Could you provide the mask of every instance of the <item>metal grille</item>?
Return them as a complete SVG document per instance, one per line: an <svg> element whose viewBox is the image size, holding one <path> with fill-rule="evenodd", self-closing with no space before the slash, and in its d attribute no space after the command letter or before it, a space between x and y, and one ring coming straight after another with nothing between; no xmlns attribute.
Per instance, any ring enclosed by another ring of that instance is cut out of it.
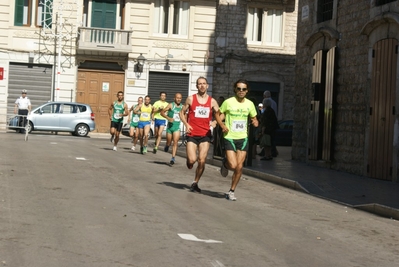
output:
<svg viewBox="0 0 399 267"><path fill-rule="evenodd" d="M52 76L52 65L38 65L26 64L10 63L9 76L9 84L7 106L7 113L9 114L13 113L14 109L14 104L17 98L21 97L21 92L24 88L28 91L27 95L30 100L32 105L32 109L46 102L51 100Z"/></svg>
<svg viewBox="0 0 399 267"><path fill-rule="evenodd" d="M318 3L318 23L330 20L332 19L334 6L333 3L335 1L331 0L319 0Z"/></svg>
<svg viewBox="0 0 399 267"><path fill-rule="evenodd" d="M376 6L380 6L388 3L390 3L398 0L377 0L376 2Z"/></svg>
<svg viewBox="0 0 399 267"><path fill-rule="evenodd" d="M181 93L183 98L182 99L183 104L188 95L189 89L189 75L180 73L160 72L149 72L148 94L151 98L151 104L159 100L160 92L166 92L167 96L166 100L168 103L172 102L176 93Z"/></svg>

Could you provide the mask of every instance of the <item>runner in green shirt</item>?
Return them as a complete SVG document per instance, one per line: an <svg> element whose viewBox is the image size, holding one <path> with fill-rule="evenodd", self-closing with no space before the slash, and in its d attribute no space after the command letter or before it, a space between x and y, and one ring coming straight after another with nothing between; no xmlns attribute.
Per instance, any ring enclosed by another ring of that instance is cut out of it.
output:
<svg viewBox="0 0 399 267"><path fill-rule="evenodd" d="M123 91L119 91L117 94L118 99L111 104L108 110L108 114L111 121L110 132L111 136L110 140L114 145L113 150L117 152L117 145L119 141L119 136L122 128L123 122L123 116L127 116L128 114L128 107L126 103L124 101L124 95Z"/></svg>
<svg viewBox="0 0 399 267"><path fill-rule="evenodd" d="M132 105L132 106L129 111L128 124L130 121L130 127L129 134L131 138L132 136L132 142L133 144L131 150L135 150L138 139L139 132L138 127L138 123L140 119L140 111L137 112L137 113L134 111L137 106L143 103L143 97L139 97L136 105ZM132 114L132 118L131 116Z"/></svg>
<svg viewBox="0 0 399 267"><path fill-rule="evenodd" d="M178 142L180 138L180 127L181 123L179 114L183 106L181 103L182 99L182 94L176 93L174 98L174 102L171 103L165 108L161 111L161 115L168 121L166 137L167 137L166 145L164 151L167 153L173 137L172 157L170 161L170 165L173 165L175 162L175 154L176 156Z"/></svg>
<svg viewBox="0 0 399 267"><path fill-rule="evenodd" d="M219 110L215 115L215 118L222 129L224 136L224 144L226 152L226 157L222 160L221 175L225 178L228 174L228 169L233 171L231 186L229 192L225 193L228 200L236 200L234 192L242 174L242 171L248 148L248 133L247 126L249 117L253 126L258 127L257 112L253 102L247 99L246 96L249 90L249 86L247 81L243 79L239 79L234 85L234 90L235 96L224 101ZM221 116L223 113L225 117L225 123L222 122Z"/></svg>

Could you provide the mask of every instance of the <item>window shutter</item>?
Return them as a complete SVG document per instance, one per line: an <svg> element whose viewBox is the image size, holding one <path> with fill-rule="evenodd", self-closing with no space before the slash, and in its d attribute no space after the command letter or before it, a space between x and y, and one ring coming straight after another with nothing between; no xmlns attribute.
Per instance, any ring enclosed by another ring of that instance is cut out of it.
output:
<svg viewBox="0 0 399 267"><path fill-rule="evenodd" d="M14 22L15 26L23 26L24 8L24 0L16 0L15 13L15 20Z"/></svg>

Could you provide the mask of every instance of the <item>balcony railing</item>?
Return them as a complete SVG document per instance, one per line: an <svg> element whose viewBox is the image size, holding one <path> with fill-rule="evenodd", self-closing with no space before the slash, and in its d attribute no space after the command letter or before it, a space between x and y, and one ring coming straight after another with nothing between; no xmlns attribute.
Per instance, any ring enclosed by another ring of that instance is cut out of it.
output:
<svg viewBox="0 0 399 267"><path fill-rule="evenodd" d="M103 51L114 52L130 53L132 49L131 46L131 37L132 31L110 29L100 28L89 28L79 27L79 32L77 44L77 49L80 50Z"/></svg>

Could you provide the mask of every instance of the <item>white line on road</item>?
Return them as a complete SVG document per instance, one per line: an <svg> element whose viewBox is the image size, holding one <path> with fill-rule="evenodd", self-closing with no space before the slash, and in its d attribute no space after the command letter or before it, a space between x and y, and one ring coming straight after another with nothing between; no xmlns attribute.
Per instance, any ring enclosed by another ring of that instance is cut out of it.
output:
<svg viewBox="0 0 399 267"><path fill-rule="evenodd" d="M76 157L76 160L87 160L85 158L81 157Z"/></svg>
<svg viewBox="0 0 399 267"><path fill-rule="evenodd" d="M195 236L191 234L178 234L179 236L180 237L185 240L201 242L210 243L222 243L224 242L220 241L209 239L208 240L200 239Z"/></svg>
<svg viewBox="0 0 399 267"><path fill-rule="evenodd" d="M224 265L220 262L217 260L213 261L211 263L213 267L225 267L225 265Z"/></svg>

